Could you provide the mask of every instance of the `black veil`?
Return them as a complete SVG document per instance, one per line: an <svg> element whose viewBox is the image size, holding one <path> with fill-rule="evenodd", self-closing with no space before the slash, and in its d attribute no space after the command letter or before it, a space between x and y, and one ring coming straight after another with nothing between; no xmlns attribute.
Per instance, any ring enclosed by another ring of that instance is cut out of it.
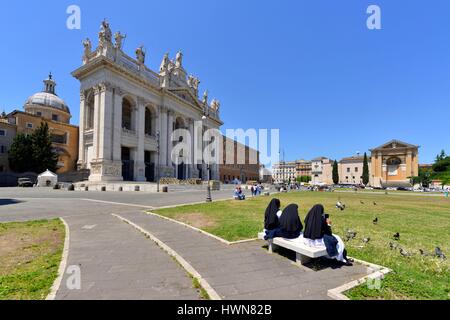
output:
<svg viewBox="0 0 450 320"><path fill-rule="evenodd" d="M315 205L308 213L305 219L305 225L304 238L314 240L323 238L324 232L323 233L324 213L324 207L321 205Z"/></svg>
<svg viewBox="0 0 450 320"><path fill-rule="evenodd" d="M264 228L267 230L271 230L275 229L279 227L279 220L277 214L280 209L281 204L279 199L272 199L267 208L265 212L265 217Z"/></svg>
<svg viewBox="0 0 450 320"><path fill-rule="evenodd" d="M303 226L299 217L298 210L298 205L294 204L292 204L288 206L283 210L283 213L280 219L280 227L283 231L288 233L291 234L299 234L303 230Z"/></svg>

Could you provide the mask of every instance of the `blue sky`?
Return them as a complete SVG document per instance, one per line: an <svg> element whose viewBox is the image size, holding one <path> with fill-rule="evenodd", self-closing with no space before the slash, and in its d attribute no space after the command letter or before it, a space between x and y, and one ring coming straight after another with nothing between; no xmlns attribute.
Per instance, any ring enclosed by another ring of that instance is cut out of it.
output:
<svg viewBox="0 0 450 320"><path fill-rule="evenodd" d="M0 110L21 109L27 97L42 89L42 81L51 69L58 83L57 93L72 107L73 123L78 123L79 83L69 74L81 65L82 40L88 36L96 43L100 22L107 17L114 32L119 30L128 35L124 45L124 50L132 56L136 47L144 43L147 49L147 64L154 69L158 67L164 53L170 50L172 57L181 48L184 53L184 63L187 70L202 79L202 90L209 89L210 95L221 100L224 128L280 128L281 142L287 160L325 156L337 159L367 150L395 138L421 146L421 162L429 163L442 148L450 152L450 0L423 1L405 0L327 0L288 0L270 1L252 0L132 1L73 1L2 1L0 8L1 45ZM366 8L372 4L380 5L382 12L382 30L369 31L366 26ZM66 8L72 4L80 5L82 12L82 30L67 30L66 25Z"/></svg>

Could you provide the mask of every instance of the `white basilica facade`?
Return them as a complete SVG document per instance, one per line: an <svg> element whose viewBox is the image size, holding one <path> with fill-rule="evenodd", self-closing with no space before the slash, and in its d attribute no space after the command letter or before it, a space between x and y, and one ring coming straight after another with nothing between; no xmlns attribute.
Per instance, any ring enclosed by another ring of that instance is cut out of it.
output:
<svg viewBox="0 0 450 320"><path fill-rule="evenodd" d="M127 181L153 182L160 177L173 177L182 180L193 178L210 179L219 179L218 165L207 166L203 161L196 161L194 149L202 143L202 130L211 128L219 129L222 124L219 113L220 104L216 99L209 103L207 91L199 100L199 80L187 74L183 66L183 56L180 51L174 60L170 60L168 53L164 57L158 72L151 71L145 64L146 51L142 46L137 49L135 58L130 57L123 51L122 44L125 37L119 31L113 35L108 22L104 21L101 26L97 48L93 49L91 41L87 38L84 43L83 65L71 74L80 81L80 128L78 169L90 169L90 182ZM190 134L191 150L174 156L172 151L176 143L172 138L172 133L178 129L187 129ZM204 119L199 129L198 123Z"/></svg>

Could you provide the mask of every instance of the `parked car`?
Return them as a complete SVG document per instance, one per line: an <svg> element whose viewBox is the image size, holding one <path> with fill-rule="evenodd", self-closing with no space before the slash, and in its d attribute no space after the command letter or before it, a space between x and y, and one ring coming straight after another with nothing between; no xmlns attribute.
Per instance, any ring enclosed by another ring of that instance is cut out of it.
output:
<svg viewBox="0 0 450 320"><path fill-rule="evenodd" d="M19 178L18 181L18 187L26 188L27 187L33 187L34 184L33 183L29 178Z"/></svg>

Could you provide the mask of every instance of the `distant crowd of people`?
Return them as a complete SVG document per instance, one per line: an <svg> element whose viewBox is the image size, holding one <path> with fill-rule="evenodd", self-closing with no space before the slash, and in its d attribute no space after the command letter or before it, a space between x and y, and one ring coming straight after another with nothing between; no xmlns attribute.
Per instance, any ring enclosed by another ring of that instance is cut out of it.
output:
<svg viewBox="0 0 450 320"><path fill-rule="evenodd" d="M261 195L264 189L265 188L261 185L263 184L255 184L250 187L250 189L252 197L256 197ZM247 198L246 197L241 186L237 186L235 189L234 194L234 198L237 200L244 200Z"/></svg>
<svg viewBox="0 0 450 320"><path fill-rule="evenodd" d="M252 197L254 197L262 194L263 186L260 184L256 184L258 185L252 185L250 191L251 189Z"/></svg>
<svg viewBox="0 0 450 320"><path fill-rule="evenodd" d="M242 188L241 186L237 186L234 192L234 196L235 200L245 200L246 198L246 197L243 191L242 192Z"/></svg>

